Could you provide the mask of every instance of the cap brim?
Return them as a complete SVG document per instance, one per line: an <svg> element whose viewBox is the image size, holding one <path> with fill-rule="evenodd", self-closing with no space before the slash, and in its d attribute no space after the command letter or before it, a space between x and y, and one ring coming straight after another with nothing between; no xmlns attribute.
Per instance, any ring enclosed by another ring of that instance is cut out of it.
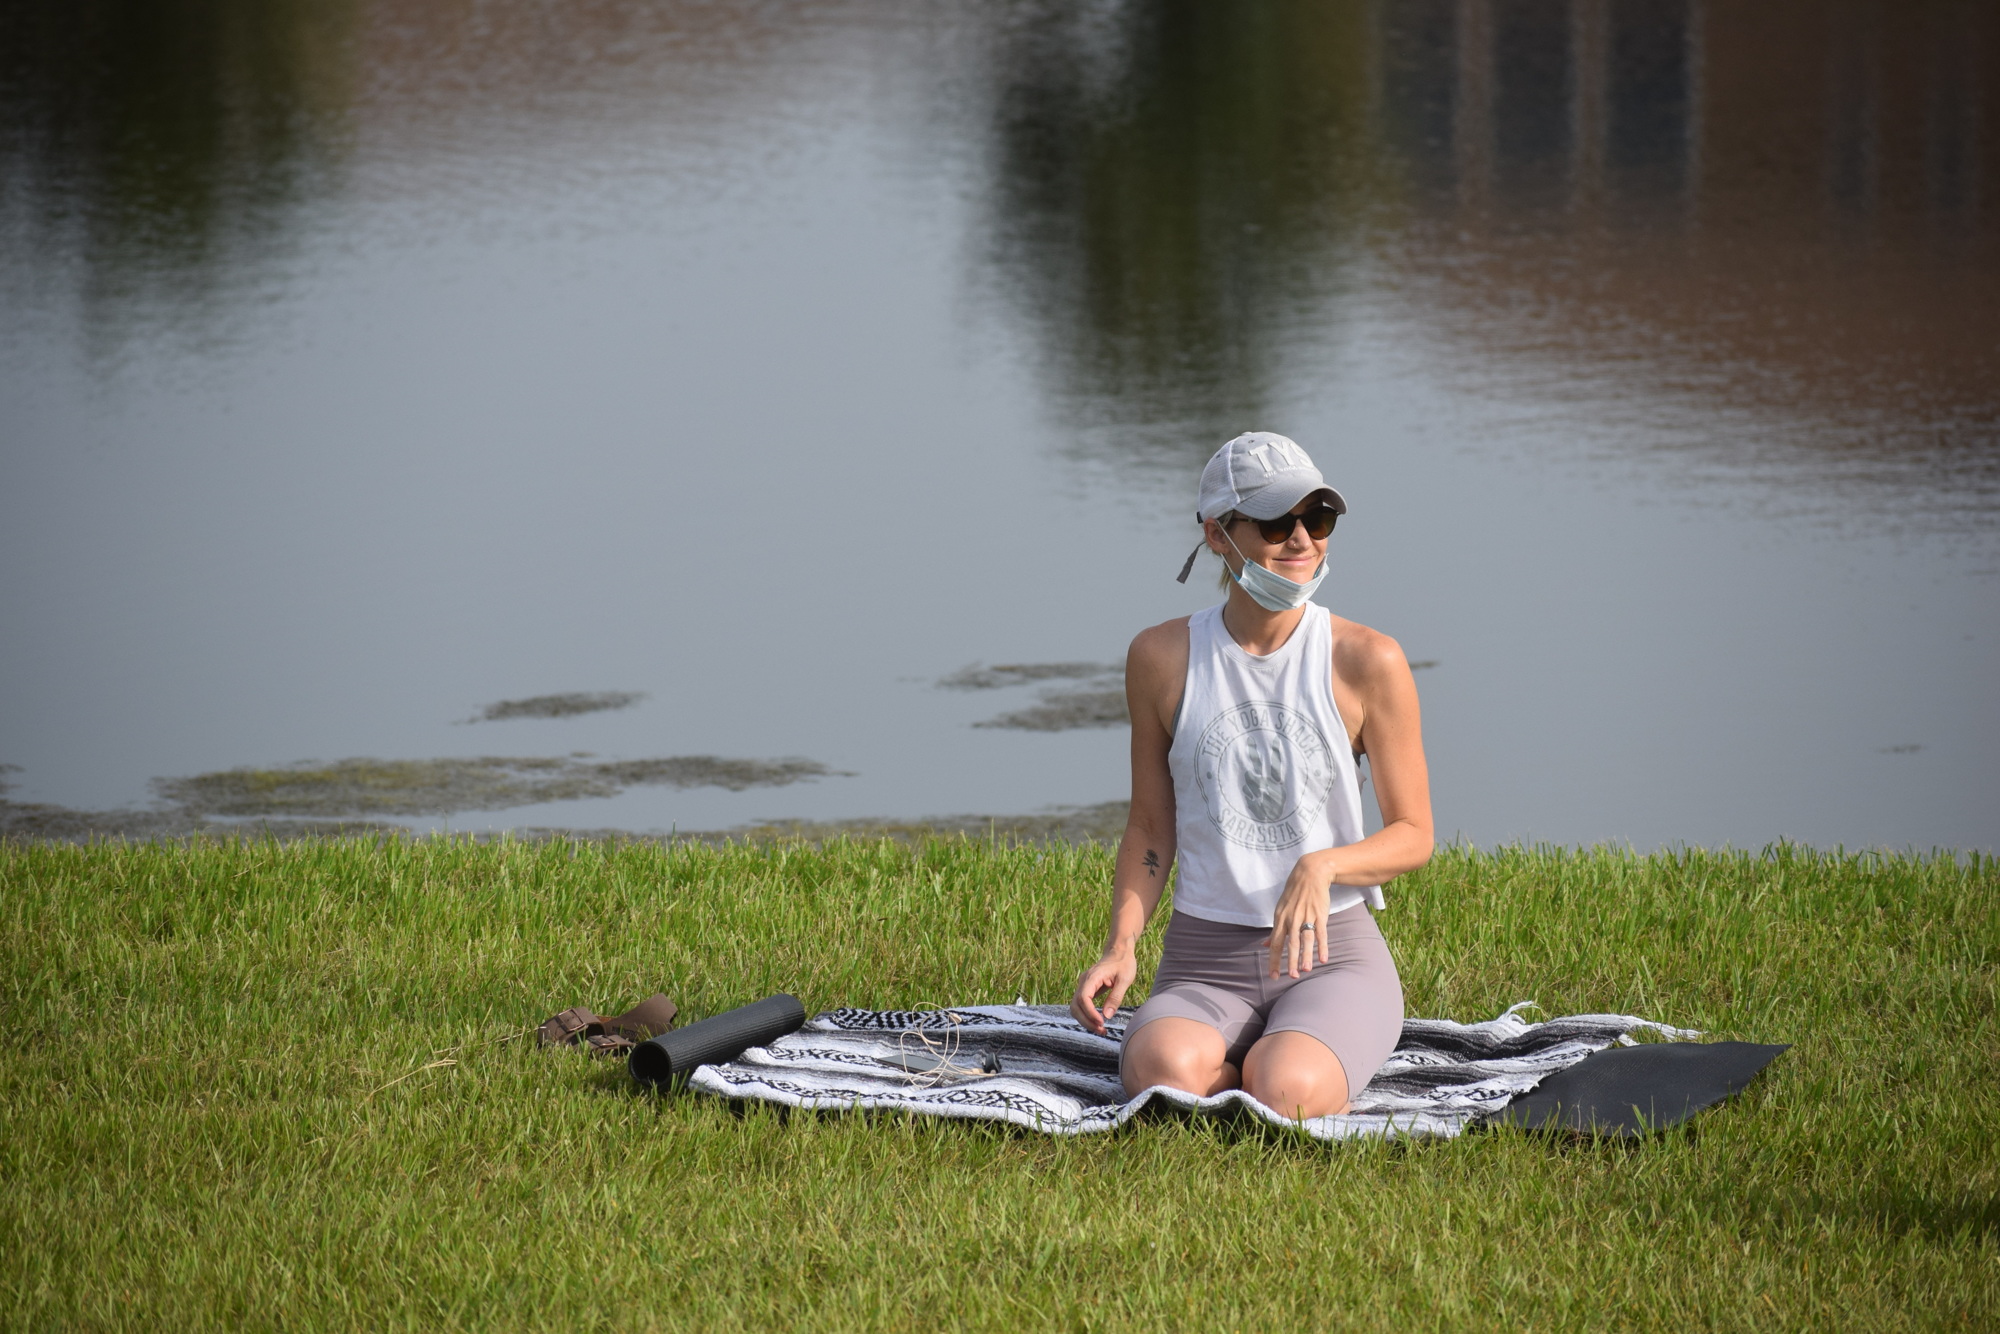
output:
<svg viewBox="0 0 2000 1334"><path fill-rule="evenodd" d="M1329 485L1316 468L1290 469L1275 476L1252 497L1240 501L1236 508L1238 512L1254 519L1273 519L1291 510L1314 492L1325 490L1331 494L1336 511L1344 515L1347 510L1346 502L1338 490Z"/></svg>

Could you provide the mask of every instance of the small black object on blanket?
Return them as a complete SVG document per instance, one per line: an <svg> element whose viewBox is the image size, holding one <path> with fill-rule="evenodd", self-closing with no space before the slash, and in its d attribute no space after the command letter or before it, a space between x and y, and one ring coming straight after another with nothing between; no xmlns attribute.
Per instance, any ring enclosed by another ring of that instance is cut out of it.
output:
<svg viewBox="0 0 2000 1334"><path fill-rule="evenodd" d="M780 993L656 1037L635 1047L628 1062L633 1077L644 1084L660 1084L702 1065L733 1060L749 1048L771 1043L797 1030L807 1020L802 1003L792 995Z"/></svg>
<svg viewBox="0 0 2000 1334"><path fill-rule="evenodd" d="M1640 1032L1676 1040L1700 1035L1630 1015L1576 1015L1533 1024L1520 1017L1525 1002L1484 1023L1407 1019L1398 1047L1344 1114L1305 1120L1285 1116L1237 1090L1203 1098L1161 1086L1127 1099L1118 1076L1123 1017L1102 1037L1083 1028L1063 1007L1019 1004L922 1011L833 1010L820 1014L800 1031L693 1070L688 1087L709 1094L821 1110L890 1110L950 1117L1001 1120L1048 1134L1108 1132L1155 1105L1205 1115L1245 1116L1328 1140L1361 1137L1451 1137L1484 1123L1541 1084ZM1706 1103L1689 1098L1680 1104L1691 1111Z"/></svg>
<svg viewBox="0 0 2000 1334"><path fill-rule="evenodd" d="M1549 1077L1487 1118L1489 1124L1634 1139L1680 1123L1701 1110L1737 1093L1790 1045L1734 1042L1647 1044L1602 1050Z"/></svg>

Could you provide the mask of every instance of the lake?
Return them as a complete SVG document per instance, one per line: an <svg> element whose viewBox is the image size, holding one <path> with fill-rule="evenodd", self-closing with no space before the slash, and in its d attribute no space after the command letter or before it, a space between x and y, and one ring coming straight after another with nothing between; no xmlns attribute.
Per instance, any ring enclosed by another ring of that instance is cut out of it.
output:
<svg viewBox="0 0 2000 1334"><path fill-rule="evenodd" d="M1122 800L1127 782L1117 665L1136 630L1217 599L1212 561L1179 586L1201 462L1229 435L1264 428L1299 439L1348 499L1319 601L1396 636L1419 671L1439 833L1476 842L1996 847L2000 802L2000 16L1977 4L1548 0L1317 0L1311 3L695 3L684 0L109 0L90 7L20 0L0 18L0 749L15 814L370 817L425 828L723 829L768 820L1008 816Z"/></svg>

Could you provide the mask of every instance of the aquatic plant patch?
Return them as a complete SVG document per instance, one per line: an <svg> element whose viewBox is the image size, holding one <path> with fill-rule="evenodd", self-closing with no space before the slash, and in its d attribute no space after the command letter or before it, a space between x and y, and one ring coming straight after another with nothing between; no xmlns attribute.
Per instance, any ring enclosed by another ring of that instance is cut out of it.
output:
<svg viewBox="0 0 2000 1334"><path fill-rule="evenodd" d="M499 701L485 706L477 717L467 721L494 721L522 718L563 718L595 712L618 710L633 706L647 698L643 692L579 692L538 696L524 699Z"/></svg>
<svg viewBox="0 0 2000 1334"><path fill-rule="evenodd" d="M718 787L733 791L782 786L845 773L808 759L748 760L702 755L606 762L570 757L485 757L414 760L351 759L274 768L245 768L153 781L162 803L150 809L94 811L11 801L4 794L11 785L0 781L0 837L79 840L101 837L146 838L230 834L232 820L255 821L245 832L285 839L400 829L387 819L520 807L550 802L610 797L631 786Z"/></svg>
<svg viewBox="0 0 2000 1334"><path fill-rule="evenodd" d="M941 688L959 690L982 690L1001 689L1056 680L1084 680L1100 682L1122 681L1123 665L1086 662L1045 663L984 665L976 663L939 679L937 685Z"/></svg>
<svg viewBox="0 0 2000 1334"><path fill-rule="evenodd" d="M182 778L155 780L154 789L166 800L189 811L207 815L320 817L421 815L508 808L547 802L614 796L626 787L645 785L680 787L713 786L739 791L753 787L784 786L837 772L805 758L765 761L689 756L628 761L587 761L569 757L489 757L412 760L355 759L270 769L243 768Z"/></svg>
<svg viewBox="0 0 2000 1334"><path fill-rule="evenodd" d="M1036 704L975 723L974 727L1040 731L1062 731L1083 728L1126 726L1130 721L1125 692L1120 690L1047 690L1040 693Z"/></svg>
<svg viewBox="0 0 2000 1334"><path fill-rule="evenodd" d="M1051 732L1087 728L1126 726L1130 722L1123 686L1123 665L1082 662L984 665L974 664L938 680L938 687L959 690L994 690L1052 681L1079 681L1084 685L1045 689L1039 693L1035 704L975 723L975 727Z"/></svg>
<svg viewBox="0 0 2000 1334"><path fill-rule="evenodd" d="M617 1063L535 1044L532 1025L581 998L614 1012L664 990L690 1023L782 990L810 1009L929 1010L946 1003L1061 1003L1099 942L1112 861L1104 846L841 838L815 844L516 843L394 838L0 847L0 1327L125 1328L966 1329L1978 1329L2000 1325L2000 870L1989 858L1823 853L1781 845L1760 853L1450 849L1389 888L1383 923L1413 1014L1477 1017L1533 995L1547 1013L1657 1016L1715 1039L1796 1043L1740 1094L1670 1132L1620 1145L1484 1130L1447 1141L1322 1143L1246 1121L1144 1117L1107 1136L1048 1136L942 1118L786 1112L689 1093L644 1094ZM1158 929L1142 943L1138 998L1158 955Z"/></svg>

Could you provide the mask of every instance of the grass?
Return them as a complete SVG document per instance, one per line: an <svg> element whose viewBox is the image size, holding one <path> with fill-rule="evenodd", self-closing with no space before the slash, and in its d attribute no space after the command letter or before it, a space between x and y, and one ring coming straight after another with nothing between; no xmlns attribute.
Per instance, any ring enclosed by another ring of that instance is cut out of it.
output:
<svg viewBox="0 0 2000 1334"><path fill-rule="evenodd" d="M1102 1137L1063 1141L982 1125L798 1114L634 1093L621 1068L505 1039L568 1004L617 1009L664 988L691 1019L784 988L815 1007L1062 998L1096 945L1110 864L1102 848L837 840L821 848L355 841L1 847L0 1320L7 1328L1238 1329L1994 1328L2000 1321L2000 1032L1994 1016L2000 877L1992 860L1855 855L1450 850L1393 888L1385 923L1415 1013L1480 1019L1529 997L1549 1011L1632 1011L1725 1036L1798 1043L1746 1095L1671 1134L1628 1148L1487 1132L1444 1144L1322 1146L1295 1136L1168 1119Z"/></svg>

